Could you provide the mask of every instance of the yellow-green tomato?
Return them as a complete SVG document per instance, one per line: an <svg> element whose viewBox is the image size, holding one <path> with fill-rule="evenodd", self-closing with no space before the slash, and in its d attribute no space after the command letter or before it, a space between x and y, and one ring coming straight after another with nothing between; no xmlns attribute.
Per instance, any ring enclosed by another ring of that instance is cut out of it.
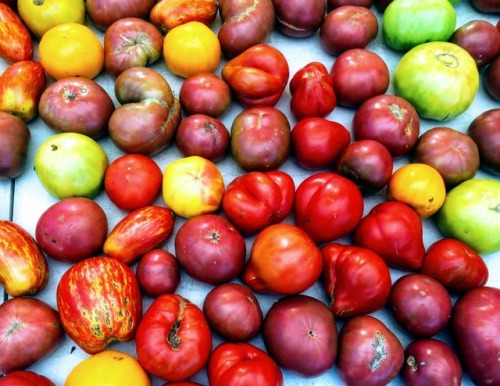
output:
<svg viewBox="0 0 500 386"><path fill-rule="evenodd" d="M225 189L223 178L219 168L212 162L200 156L189 156L172 161L167 165L163 174L162 194L166 205L175 213L180 216L186 218L191 218L202 214L206 214L215 212L219 209Z"/></svg>
<svg viewBox="0 0 500 386"><path fill-rule="evenodd" d="M103 186L105 172L109 163L107 155L101 146L94 140L86 135L70 132L57 134L44 141L38 149L35 156L34 165L37 176L44 187L49 193L60 199L71 197L82 197L93 198L100 192Z"/></svg>
<svg viewBox="0 0 500 386"><path fill-rule="evenodd" d="M18 0L18 12L24 22L30 31L39 39L40 39L47 30L60 24L72 22L81 24L85 24L86 18L85 0Z"/></svg>

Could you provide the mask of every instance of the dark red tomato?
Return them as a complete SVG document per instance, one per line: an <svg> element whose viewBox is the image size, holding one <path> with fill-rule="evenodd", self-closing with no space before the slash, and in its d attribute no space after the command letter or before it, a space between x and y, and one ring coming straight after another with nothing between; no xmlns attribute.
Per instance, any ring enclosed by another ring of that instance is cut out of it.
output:
<svg viewBox="0 0 500 386"><path fill-rule="evenodd" d="M136 272L137 281L142 292L154 298L166 293L174 293L180 282L180 266L174 255L167 251L162 249L154 249L145 253L140 259L137 265Z"/></svg>
<svg viewBox="0 0 500 386"><path fill-rule="evenodd" d="M485 72L484 81L484 87L488 94L495 100L500 101L500 54L497 58L493 59L491 63L487 67Z"/></svg>
<svg viewBox="0 0 500 386"><path fill-rule="evenodd" d="M136 337L136 354L141 366L152 375L166 381L179 381L188 379L198 373L206 364L212 349L212 336L210 328L201 309L189 300L177 294L164 294L154 300L146 311L138 327Z"/></svg>
<svg viewBox="0 0 500 386"><path fill-rule="evenodd" d="M467 133L474 141L478 147L480 158L480 167L493 174L500 175L500 153L498 150L500 147L500 108L493 108L479 114L476 118L474 118L467 129Z"/></svg>
<svg viewBox="0 0 500 386"><path fill-rule="evenodd" d="M429 246L425 254L421 269L421 273L432 277L438 281L451 291L464 293L474 288L486 285L489 275L488 267L482 257L473 249L466 244L458 240L449 238L444 238L438 240Z"/></svg>
<svg viewBox="0 0 500 386"><path fill-rule="evenodd" d="M339 156L334 167L338 173L351 180L357 185L361 192L369 194L377 192L384 188L388 183L393 173L393 159L388 149L378 141L368 139L352 142L346 147Z"/></svg>
<svg viewBox="0 0 500 386"><path fill-rule="evenodd" d="M294 181L290 175L282 171L275 170L266 172L250 172L237 177L232 181L228 185L222 200L222 207L229 219L240 232L245 235L252 235L263 229L268 225L281 222L291 211L293 204L295 193L295 185Z"/></svg>
<svg viewBox="0 0 500 386"><path fill-rule="evenodd" d="M389 384L398 374L403 365L404 357L404 349L396 335L380 320L370 315L360 315L347 320L339 334L339 348L337 360L337 367L341 378L347 386L379 386Z"/></svg>
<svg viewBox="0 0 500 386"><path fill-rule="evenodd" d="M327 295L330 299L330 308L337 317L347 317L374 312L385 305L390 295L392 282L389 269L383 259L373 251L365 248L335 243L330 243L321 248L323 259L323 270L322 275L324 287Z"/></svg>
<svg viewBox="0 0 500 386"><path fill-rule="evenodd" d="M337 99L337 103L345 107L352 108L358 107L365 101L374 96L383 94L387 91L390 81L390 75L388 67L384 60L376 53L363 48L354 48L343 52L335 60L330 70L330 74L333 79L334 89Z"/></svg>
<svg viewBox="0 0 500 386"><path fill-rule="evenodd" d="M434 338L423 338L411 342L405 349L405 360L401 373L405 386L426 386L430 385L451 386L457 386L462 384L462 366L456 353L448 345L441 341Z"/></svg>
<svg viewBox="0 0 500 386"><path fill-rule="evenodd" d="M347 5L351 5L362 6L370 9L373 4L373 0L327 0L328 9L333 9L342 6Z"/></svg>
<svg viewBox="0 0 500 386"><path fill-rule="evenodd" d="M425 247L423 241L423 229L422 220L415 211L406 204L396 201L385 201L373 207L367 215L361 219L353 234L353 241L354 245L361 246L372 250L379 254L384 260L389 265L404 269L417 270L421 267L425 252Z"/></svg>
<svg viewBox="0 0 500 386"><path fill-rule="evenodd" d="M395 320L410 333L416 336L423 337L431 337L442 331L448 324L450 319L452 308L452 304L451 299L445 287L436 280L429 276L418 273L412 273L401 276L393 285L389 301Z"/></svg>
<svg viewBox="0 0 500 386"><path fill-rule="evenodd" d="M354 114L352 122L352 129L353 135L356 140L367 139L376 140L385 146L389 151L393 157L398 157L408 153L414 146L420 134L420 120L417 112L413 106L407 101L400 97L392 95L378 95L367 100L358 108Z"/></svg>
<svg viewBox="0 0 500 386"><path fill-rule="evenodd" d="M163 175L161 170L154 160L147 156L140 154L125 154L112 161L106 170L104 181L105 191L112 202L121 209L131 211L151 204L157 197L161 188Z"/></svg>
<svg viewBox="0 0 500 386"><path fill-rule="evenodd" d="M329 74L328 70L321 62L310 62L296 72L292 78L289 87L291 95L290 106L292 114L299 120L308 117L324 117L333 111L336 105L336 98L333 86L333 81Z"/></svg>
<svg viewBox="0 0 500 386"><path fill-rule="evenodd" d="M497 0L471 0L472 5L480 12L489 13L496 13L500 12L500 2Z"/></svg>
<svg viewBox="0 0 500 386"><path fill-rule="evenodd" d="M12 371L0 378L0 386L55 386L53 382L48 378L42 375L29 370L18 370L16 371Z"/></svg>
<svg viewBox="0 0 500 386"><path fill-rule="evenodd" d="M261 349L249 343L235 343L225 342L215 348L210 358L207 369L207 373L210 386L284 386L283 376L280 368L271 356Z"/></svg>
<svg viewBox="0 0 500 386"><path fill-rule="evenodd" d="M349 144L351 140L351 135L347 128L340 123L319 117L311 117L302 119L293 127L291 132L292 152L298 165L306 169L319 169L332 166L339 155Z"/></svg>
<svg viewBox="0 0 500 386"><path fill-rule="evenodd" d="M362 194L356 185L350 180L336 173L330 172L319 172L308 177L300 183L296 191L294 208L295 220L296 225L307 232L316 244L335 240L348 234L355 228L363 215L364 205Z"/></svg>
<svg viewBox="0 0 500 386"><path fill-rule="evenodd" d="M321 25L325 15L326 9L326 4L324 0L311 0L307 1L299 0L272 0L275 9L276 17L275 23L277 28L286 35L293 37L305 37L313 35Z"/></svg>

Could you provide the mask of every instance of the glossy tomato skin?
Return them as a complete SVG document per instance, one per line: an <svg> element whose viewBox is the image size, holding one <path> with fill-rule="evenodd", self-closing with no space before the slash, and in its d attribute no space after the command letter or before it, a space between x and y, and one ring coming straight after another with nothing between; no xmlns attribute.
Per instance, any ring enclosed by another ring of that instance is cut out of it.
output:
<svg viewBox="0 0 500 386"><path fill-rule="evenodd" d="M174 293L180 282L180 266L178 261L173 254L163 249L152 249L144 254L140 259L136 268L136 275L139 286L142 292L153 297L157 297L165 293Z"/></svg>
<svg viewBox="0 0 500 386"><path fill-rule="evenodd" d="M289 88L291 93L290 108L292 113L296 119L300 120L307 117L324 117L333 111L336 105L336 98L333 86L333 81L329 74L328 70L321 62L310 62L296 72L290 80Z"/></svg>
<svg viewBox="0 0 500 386"><path fill-rule="evenodd" d="M48 378L43 375L34 372L29 370L19 370L17 371L12 371L0 378L0 386L34 386L32 385L41 386L55 386L55 384Z"/></svg>
<svg viewBox="0 0 500 386"><path fill-rule="evenodd" d="M281 222L291 211L293 204L295 192L295 184L291 176L285 172L278 170L262 172L257 171L249 172L237 177L230 182L222 199L222 206L225 213L238 230L244 235L253 235L269 225Z"/></svg>
<svg viewBox="0 0 500 386"><path fill-rule="evenodd" d="M33 59L33 42L30 33L28 29L16 11L4 3L0 3L0 57L11 63Z"/></svg>
<svg viewBox="0 0 500 386"><path fill-rule="evenodd" d="M134 338L142 313L142 296L133 270L124 263L117 259L103 256L97 256L85 259L71 266L62 276L57 287L56 299L62 325L69 337L88 354L94 354L103 351L113 341L127 342Z"/></svg>
<svg viewBox="0 0 500 386"><path fill-rule="evenodd" d="M366 248L336 243L328 243L321 248L323 259L323 271L322 276L324 289L330 300L330 308L335 315L340 318L347 318L357 315L371 313L383 307L389 298L392 282L388 266L378 254Z"/></svg>
<svg viewBox="0 0 500 386"><path fill-rule="evenodd" d="M178 294L164 294L154 300L145 313L137 330L136 341L136 355L142 367L151 374L165 381L179 381L186 380L199 372L207 363L212 347L212 336L210 328L200 308L189 300Z"/></svg>
<svg viewBox="0 0 500 386"><path fill-rule="evenodd" d="M286 35L293 37L307 37L313 35L321 25L325 16L326 8L326 3L322 0L314 0L306 2L299 0L273 0L276 15L276 19L275 23L277 28Z"/></svg>
<svg viewBox="0 0 500 386"><path fill-rule="evenodd" d="M209 384L211 386L248 386L252 385L267 386L284 386L283 376L280 368L271 356L261 349L249 343L242 342L238 343L224 342L215 348L210 358L207 369Z"/></svg>
<svg viewBox="0 0 500 386"><path fill-rule="evenodd" d="M483 80L485 89L490 96L496 101L500 101L500 54L497 58L493 59L489 65L487 66Z"/></svg>
<svg viewBox="0 0 500 386"><path fill-rule="evenodd" d="M500 175L500 154L497 150L500 143L500 128L499 124L500 120L500 108L494 108L489 110L484 111L474 118L467 129L467 133L474 141L478 147L480 159L480 167L487 171L496 175Z"/></svg>
<svg viewBox="0 0 500 386"><path fill-rule="evenodd" d="M364 204L362 195L357 186L350 180L338 174L331 172L318 172L304 179L296 190L294 207L295 221L297 226L307 232L316 244L335 240L348 234L356 227L363 214Z"/></svg>
<svg viewBox="0 0 500 386"><path fill-rule="evenodd" d="M476 251L466 244L456 239L448 238L443 238L436 241L427 248L420 272L437 280L442 284L450 291L460 293L464 293L477 287L481 287L487 283L489 276L488 267L483 259Z"/></svg>
<svg viewBox="0 0 500 386"><path fill-rule="evenodd" d="M407 205L397 201L385 201L373 207L367 215L363 217L354 231L353 238L353 244L371 249L380 255L388 265L411 270L417 270L421 267L425 252L425 247L423 241L423 229L422 220L414 210Z"/></svg>
<svg viewBox="0 0 500 386"><path fill-rule="evenodd" d="M297 294L310 288L320 277L322 268L322 259L320 250L306 232L295 225L284 223L270 225L263 229L256 237L253 242L249 258L242 275L243 282L256 292L264 292L283 295Z"/></svg>
<svg viewBox="0 0 500 386"><path fill-rule="evenodd" d="M327 167L332 165L339 156L339 155L349 144L351 140L351 135L347 128L340 123L320 117L308 117L300 120L293 128L291 132L292 152L297 163L302 167L308 169L318 169Z"/></svg>

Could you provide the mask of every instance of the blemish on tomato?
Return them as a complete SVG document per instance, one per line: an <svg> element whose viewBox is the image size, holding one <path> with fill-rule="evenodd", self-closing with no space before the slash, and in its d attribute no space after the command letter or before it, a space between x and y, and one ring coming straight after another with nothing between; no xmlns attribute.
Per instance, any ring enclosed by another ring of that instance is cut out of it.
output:
<svg viewBox="0 0 500 386"><path fill-rule="evenodd" d="M384 338L380 332L376 332L374 342L371 346L375 348L375 356L370 362L369 366L372 371L376 371L380 367L383 360L388 356L388 352L387 352Z"/></svg>

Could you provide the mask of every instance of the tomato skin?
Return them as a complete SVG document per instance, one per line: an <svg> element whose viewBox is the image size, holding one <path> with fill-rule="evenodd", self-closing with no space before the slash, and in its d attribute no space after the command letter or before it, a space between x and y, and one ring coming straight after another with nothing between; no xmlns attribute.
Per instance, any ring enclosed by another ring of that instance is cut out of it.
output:
<svg viewBox="0 0 500 386"><path fill-rule="evenodd" d="M308 117L322 117L327 115L333 111L336 105L336 96L333 87L333 81L329 74L328 70L321 62L310 62L296 72L290 81L289 87L291 94L290 106L292 114L299 120Z"/></svg>
<svg viewBox="0 0 500 386"><path fill-rule="evenodd" d="M53 382L48 378L40 374L27 370L20 370L16 371L12 371L0 378L0 386L30 386L34 385L41 386L55 386Z"/></svg>
<svg viewBox="0 0 500 386"><path fill-rule="evenodd" d="M33 42L29 31L16 11L15 11L5 3L0 3L0 56L7 61L13 63L21 61L30 60L33 58Z"/></svg>
<svg viewBox="0 0 500 386"><path fill-rule="evenodd" d="M384 306L389 298L392 284L389 268L381 257L376 253L366 248L336 243L329 243L321 248L323 259L323 283L325 290L331 301L330 308L337 317L349 317L373 312Z"/></svg>
<svg viewBox="0 0 500 386"><path fill-rule="evenodd" d="M263 229L268 225L281 222L290 213L293 203L295 191L295 185L292 177L288 174L278 170L265 172L250 172L237 177L230 182L222 199L222 207L229 219L242 234L247 235L252 235Z"/></svg>
<svg viewBox="0 0 500 386"><path fill-rule="evenodd" d="M423 241L423 231L422 220L415 211L406 204L396 201L386 201L377 205L360 221L353 234L353 241L354 245L360 246L371 249L380 255L386 262L389 265L404 269L417 270L421 267L425 252L425 247Z"/></svg>
<svg viewBox="0 0 500 386"><path fill-rule="evenodd" d="M210 358L207 369L210 386L248 386L252 385L267 386L280 386L284 385L283 376L280 368L272 358L271 356L261 349L249 343L244 342L238 343L224 342L215 348Z"/></svg>
<svg viewBox="0 0 500 386"><path fill-rule="evenodd" d="M354 229L362 217L364 206L363 198L359 189L351 180L332 172L319 172L308 177L298 186L295 196L294 212L296 225L307 232L314 242L319 243L335 240L348 234Z"/></svg>
<svg viewBox="0 0 500 386"><path fill-rule="evenodd" d="M136 337L136 348L137 358L146 371L162 380L171 381L179 381L188 379L198 373L207 363L212 347L212 336L210 328L200 308L189 300L177 294L164 294L154 300L145 313L138 327Z"/></svg>

